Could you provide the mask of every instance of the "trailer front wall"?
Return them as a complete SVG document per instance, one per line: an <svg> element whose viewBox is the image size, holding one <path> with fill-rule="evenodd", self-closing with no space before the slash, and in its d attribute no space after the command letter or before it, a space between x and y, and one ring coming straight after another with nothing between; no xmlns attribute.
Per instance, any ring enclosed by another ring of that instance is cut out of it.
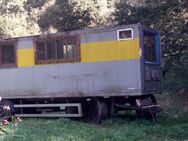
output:
<svg viewBox="0 0 188 141"><path fill-rule="evenodd" d="M81 39L80 44L80 55L81 59L80 62L55 64L46 64L40 65L35 63L35 52L34 37L18 38L17 57L17 68L8 68L0 69L0 94L2 97L13 98L20 98L29 97L33 98L38 97L59 97L102 96L134 95L138 95L141 94L140 58L139 33L138 26L134 26L130 27L134 30L134 36L132 40L117 41L117 30L128 27L117 27L115 28L81 31L70 32L69 34L79 34ZM60 33L63 35L67 33ZM51 36L57 35L56 33Z"/></svg>

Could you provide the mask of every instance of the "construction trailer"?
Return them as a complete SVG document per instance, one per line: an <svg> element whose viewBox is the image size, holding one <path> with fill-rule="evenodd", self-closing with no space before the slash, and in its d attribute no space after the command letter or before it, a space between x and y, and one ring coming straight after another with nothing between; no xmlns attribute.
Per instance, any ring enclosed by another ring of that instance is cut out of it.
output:
<svg viewBox="0 0 188 141"><path fill-rule="evenodd" d="M161 52L159 32L153 29L142 26L139 24L126 25L73 31L50 34L4 39L0 40L0 95L2 98L1 107L10 106L9 112L1 108L1 115L10 114L14 113L18 116L27 117L81 117L85 115L89 115L93 121L98 123L103 118L117 111L124 105L128 105L137 108L154 107L158 104L153 94L160 93L162 88L161 63ZM150 112L136 110L138 115L141 113L146 115Z"/></svg>

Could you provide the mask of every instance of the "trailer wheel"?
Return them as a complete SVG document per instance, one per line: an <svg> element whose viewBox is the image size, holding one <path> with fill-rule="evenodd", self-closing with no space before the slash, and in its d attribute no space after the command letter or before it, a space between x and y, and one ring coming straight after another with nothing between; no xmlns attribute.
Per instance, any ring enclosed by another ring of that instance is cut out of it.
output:
<svg viewBox="0 0 188 141"><path fill-rule="evenodd" d="M4 100L0 101L0 117L9 116L13 115L15 113L14 108L14 106L12 102L8 100Z"/></svg>
<svg viewBox="0 0 188 141"><path fill-rule="evenodd" d="M108 116L108 108L106 102L104 100L100 100L97 98L95 98L91 100L89 106L89 112L88 110L89 114L89 117L92 122L96 124L98 124L104 119Z"/></svg>

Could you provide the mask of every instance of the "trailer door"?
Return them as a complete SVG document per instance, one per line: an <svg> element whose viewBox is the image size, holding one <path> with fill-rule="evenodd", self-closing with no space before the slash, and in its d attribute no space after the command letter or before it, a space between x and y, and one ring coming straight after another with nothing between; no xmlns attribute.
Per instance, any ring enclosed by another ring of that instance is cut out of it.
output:
<svg viewBox="0 0 188 141"><path fill-rule="evenodd" d="M151 91L160 91L161 89L161 68L160 51L160 46L159 37L159 33L153 30L143 30L143 44L143 55L144 67L143 65L144 73L144 89L146 92Z"/></svg>

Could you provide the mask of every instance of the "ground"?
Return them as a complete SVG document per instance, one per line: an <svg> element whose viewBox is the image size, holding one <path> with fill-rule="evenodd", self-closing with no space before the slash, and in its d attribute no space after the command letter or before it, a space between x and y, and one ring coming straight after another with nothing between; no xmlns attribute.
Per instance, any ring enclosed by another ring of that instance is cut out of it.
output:
<svg viewBox="0 0 188 141"><path fill-rule="evenodd" d="M188 113L180 114L176 114L172 112L168 112L168 110L163 110L165 111L161 112L156 123L142 119L140 119L136 116L134 112L121 113L104 121L99 125L95 125L90 123L85 120L61 119L23 119L23 122L16 127L12 124L2 128L8 133L0 134L0 140L5 141L152 141L188 141Z"/></svg>

